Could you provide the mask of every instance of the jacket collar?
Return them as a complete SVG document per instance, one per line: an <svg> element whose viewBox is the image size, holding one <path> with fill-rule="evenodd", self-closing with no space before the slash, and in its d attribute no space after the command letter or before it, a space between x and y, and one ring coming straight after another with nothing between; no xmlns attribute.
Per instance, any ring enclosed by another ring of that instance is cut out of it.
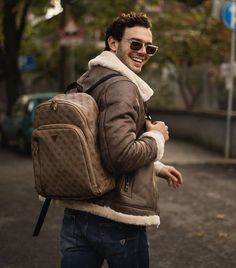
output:
<svg viewBox="0 0 236 268"><path fill-rule="evenodd" d="M88 65L89 69L93 66L99 66L97 65L104 67L114 70L129 78L133 83L135 83L138 88L144 102L146 102L153 95L153 91L145 81L143 80L125 65L119 59L113 52L109 51L103 51L103 52L93 59L89 61Z"/></svg>

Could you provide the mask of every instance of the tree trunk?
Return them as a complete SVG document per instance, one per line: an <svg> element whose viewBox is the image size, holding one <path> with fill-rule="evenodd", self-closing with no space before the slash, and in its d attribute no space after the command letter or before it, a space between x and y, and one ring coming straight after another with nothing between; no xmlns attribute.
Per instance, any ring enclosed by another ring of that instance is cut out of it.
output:
<svg viewBox="0 0 236 268"><path fill-rule="evenodd" d="M67 81L66 80L66 64L67 52L67 48L64 46L60 46L59 61L59 71L58 69L59 75L59 86L58 91L64 91L66 86ZM60 30L64 27L66 19L67 13L67 5L66 1L61 1L61 2L63 9L63 10L60 23Z"/></svg>
<svg viewBox="0 0 236 268"><path fill-rule="evenodd" d="M0 83L2 79L3 80L5 76L4 71L5 73L4 66L4 56L3 49L0 45Z"/></svg>
<svg viewBox="0 0 236 268"><path fill-rule="evenodd" d="M18 96L23 90L23 85L20 71L18 66L18 62L19 50L23 32L25 27L25 22L28 10L31 0L26 1L19 21L20 21L19 27L16 26L18 8L19 0L4 0L3 5L3 24L4 46L4 69L6 85L7 107L7 112L9 113L13 104Z"/></svg>

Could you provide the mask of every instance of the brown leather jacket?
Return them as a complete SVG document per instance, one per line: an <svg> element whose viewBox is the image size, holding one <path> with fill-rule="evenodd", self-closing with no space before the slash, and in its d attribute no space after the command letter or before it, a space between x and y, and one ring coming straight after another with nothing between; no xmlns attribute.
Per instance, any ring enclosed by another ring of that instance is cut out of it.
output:
<svg viewBox="0 0 236 268"><path fill-rule="evenodd" d="M157 204L158 198L157 179L154 171L154 167L153 163L157 155L157 146L154 138L148 137L139 137L145 130L145 111L143 101L136 85L125 76L118 76L109 79L94 89L91 94L97 102L99 109L98 134L99 145L103 164L106 170L116 178L117 185L115 190L97 199L90 200L89 204L85 202L78 202L77 204L65 205L68 207L80 209L121 222L142 225L159 225L159 213ZM92 67L92 68L79 79L79 83L82 84L85 90L98 81L98 80L114 71L100 66Z"/></svg>

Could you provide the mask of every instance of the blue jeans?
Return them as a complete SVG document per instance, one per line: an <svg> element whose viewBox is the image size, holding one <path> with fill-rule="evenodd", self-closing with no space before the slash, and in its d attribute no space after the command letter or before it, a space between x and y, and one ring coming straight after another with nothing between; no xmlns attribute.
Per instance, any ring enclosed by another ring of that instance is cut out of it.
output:
<svg viewBox="0 0 236 268"><path fill-rule="evenodd" d="M142 226L138 226L119 223L105 218L93 215L88 213L70 209L65 209L63 223L61 233L61 247L62 255L61 268L96 268L101 267L106 258L109 267L114 268L138 268L149 268L149 248L147 239L146 228Z"/></svg>

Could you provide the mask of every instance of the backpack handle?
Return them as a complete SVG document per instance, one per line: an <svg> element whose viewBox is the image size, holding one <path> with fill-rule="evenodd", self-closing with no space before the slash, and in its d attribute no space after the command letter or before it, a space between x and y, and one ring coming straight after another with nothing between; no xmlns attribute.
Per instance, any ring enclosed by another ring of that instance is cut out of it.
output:
<svg viewBox="0 0 236 268"><path fill-rule="evenodd" d="M77 90L77 92L83 92L83 87L75 81L73 82L67 86L65 91L64 92L65 94L69 91L76 88Z"/></svg>

